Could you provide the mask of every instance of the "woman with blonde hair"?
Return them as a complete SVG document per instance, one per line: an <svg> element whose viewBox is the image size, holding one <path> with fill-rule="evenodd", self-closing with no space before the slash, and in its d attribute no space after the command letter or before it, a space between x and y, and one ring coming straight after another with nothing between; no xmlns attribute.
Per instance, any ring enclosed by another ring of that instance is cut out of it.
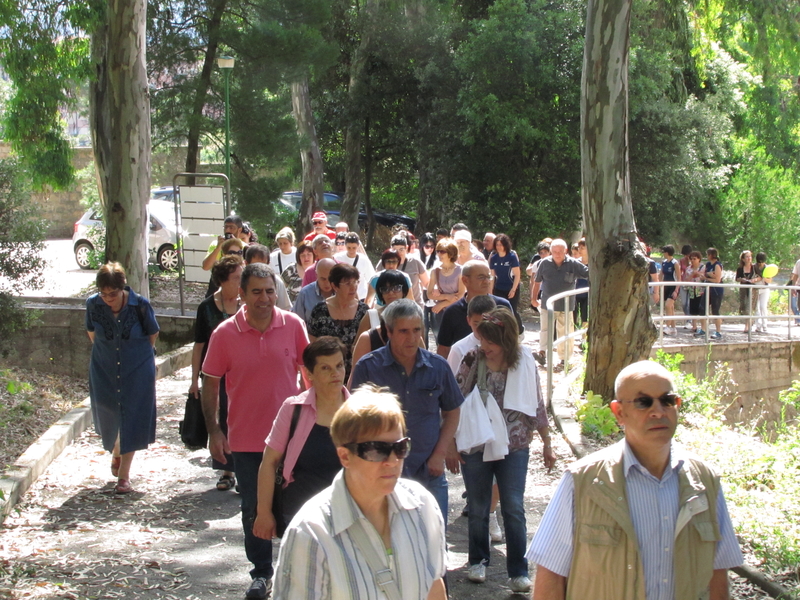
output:
<svg viewBox="0 0 800 600"><path fill-rule="evenodd" d="M271 253L269 263L278 275L280 276L286 268L295 263L296 257L294 246L295 240L295 236L293 230L289 227L284 227L275 235L275 242L278 248Z"/></svg>
<svg viewBox="0 0 800 600"><path fill-rule="evenodd" d="M462 298L466 292L466 288L461 276L461 265L456 262L458 258L458 247L452 239L447 238L438 242L436 246L436 254L441 264L430 270L430 277L427 289L428 300L435 302L431 307L432 317L431 328L437 338L445 309Z"/></svg>

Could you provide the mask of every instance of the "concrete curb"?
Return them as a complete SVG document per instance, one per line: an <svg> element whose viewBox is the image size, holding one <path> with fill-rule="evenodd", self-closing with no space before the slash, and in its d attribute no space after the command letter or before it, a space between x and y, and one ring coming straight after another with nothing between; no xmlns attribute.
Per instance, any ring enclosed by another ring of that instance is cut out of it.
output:
<svg viewBox="0 0 800 600"><path fill-rule="evenodd" d="M582 435L580 425L573 417L573 413L567 404L570 388L573 383L580 375L582 371L578 369L572 369L558 385L554 387L551 408L555 425L562 435L574 454L579 460L591 452ZM761 572L751 567L745 565L731 570L753 583L778 600L788 600L793 597L789 590L771 580Z"/></svg>
<svg viewBox="0 0 800 600"><path fill-rule="evenodd" d="M25 493L58 455L78 436L90 426L92 419L89 398L86 398L80 406L68 412L35 441L0 478L0 524L13 509ZM156 359L156 379L165 377L184 367L191 365L192 349L194 345L190 344Z"/></svg>

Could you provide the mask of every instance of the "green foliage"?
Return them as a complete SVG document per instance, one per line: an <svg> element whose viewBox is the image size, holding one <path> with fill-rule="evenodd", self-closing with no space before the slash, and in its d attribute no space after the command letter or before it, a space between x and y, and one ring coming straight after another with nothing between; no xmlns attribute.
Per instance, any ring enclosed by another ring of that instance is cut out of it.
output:
<svg viewBox="0 0 800 600"><path fill-rule="evenodd" d="M614 416L608 404L604 403L601 396L588 391L583 399L579 404L576 413L576 419L581 425L581 430L582 434L592 438L599 439L614 437L620 433L620 429Z"/></svg>
<svg viewBox="0 0 800 600"><path fill-rule="evenodd" d="M25 174L16 162L10 159L0 160L0 314L4 315L0 322L0 353L5 354L10 350L14 337L30 325L31 317L21 309L19 302L13 295L20 293L24 288L37 289L43 285L42 274L44 263L40 253L43 249L45 222L39 217L37 208L30 203L30 193L24 182Z"/></svg>
<svg viewBox="0 0 800 600"><path fill-rule="evenodd" d="M681 412L685 414L696 414L706 418L720 413L723 406L728 404L736 395L736 385L732 378L730 369L726 364L709 362L709 368L711 375L699 381L693 374L682 372L681 367L685 357L679 353L669 353L659 348L656 354L656 360L670 371L675 382L675 389L682 400Z"/></svg>

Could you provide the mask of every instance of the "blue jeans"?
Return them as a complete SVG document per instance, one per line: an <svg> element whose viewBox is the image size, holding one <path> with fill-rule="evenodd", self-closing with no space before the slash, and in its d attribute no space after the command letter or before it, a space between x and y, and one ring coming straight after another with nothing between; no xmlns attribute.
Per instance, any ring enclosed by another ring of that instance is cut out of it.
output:
<svg viewBox="0 0 800 600"><path fill-rule="evenodd" d="M439 506L442 513L445 527L447 526L448 514L448 485L445 473L436 477L431 477L426 475L422 476L414 476L402 475L417 482L423 486L433 495ZM427 473L427 468L423 471Z"/></svg>
<svg viewBox="0 0 800 600"><path fill-rule="evenodd" d="M791 291L789 291L790 297L790 304L792 312L795 316L800 315L800 309L798 306L798 296ZM800 319L795 319L796 324L800 324Z"/></svg>
<svg viewBox="0 0 800 600"><path fill-rule="evenodd" d="M257 491L258 473L262 458L262 452L233 452L233 459L241 500L242 523L245 541L245 550L247 558L255 566L250 572L251 578L262 577L269 579L273 577L272 555L272 541L256 537L253 532L253 524L256 516L257 502Z"/></svg>
<svg viewBox="0 0 800 600"><path fill-rule="evenodd" d="M505 533L507 552L507 572L509 577L528 576L528 565L525 557L527 534L524 506L524 494L529 454L529 449L525 448L508 454L503 460L483 462L483 452L461 455L465 462L461 467L466 488L469 507L468 528L469 549L468 560L470 565L482 563L489 565L490 558L489 515L491 501L493 477L496 478L499 490L501 511Z"/></svg>

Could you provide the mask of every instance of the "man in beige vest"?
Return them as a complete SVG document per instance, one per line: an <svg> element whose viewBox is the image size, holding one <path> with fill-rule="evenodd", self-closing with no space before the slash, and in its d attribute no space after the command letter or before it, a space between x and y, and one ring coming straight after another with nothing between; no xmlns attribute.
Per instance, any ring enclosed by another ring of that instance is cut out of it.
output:
<svg viewBox="0 0 800 600"><path fill-rule="evenodd" d="M546 511L525 557L538 565L532 599L537 600L563 599L588 600L728 600L727 570L742 564L742 555L731 524L718 476L701 461L688 455L673 442L681 399L674 393L671 375L663 366L651 361L641 361L622 369L615 382L615 399L609 404L625 434L623 441L574 463L565 474Z"/></svg>

